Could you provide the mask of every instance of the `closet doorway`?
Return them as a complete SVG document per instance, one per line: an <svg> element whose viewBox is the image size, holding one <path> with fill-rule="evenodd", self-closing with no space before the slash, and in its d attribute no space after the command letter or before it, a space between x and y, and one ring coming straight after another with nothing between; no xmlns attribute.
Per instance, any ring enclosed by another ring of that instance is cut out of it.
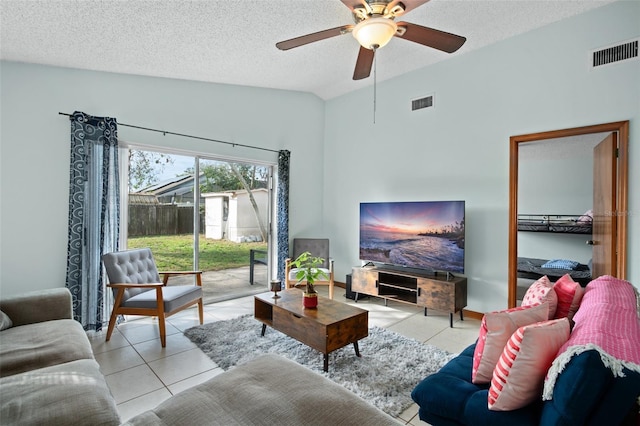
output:
<svg viewBox="0 0 640 426"><path fill-rule="evenodd" d="M524 205L525 182L518 181L520 168L524 168L523 155L532 147L538 145L550 151L569 147L569 142L573 144L597 138L597 143L592 143L593 148L589 162L592 168L592 203L593 219L592 234L584 236L587 243L591 245L591 272L592 278L608 274L626 279L626 255L628 172L628 121L623 121L582 127L515 136L510 137L510 195L509 218L508 308L517 306L519 270L519 255L526 255L519 252L518 223L519 205ZM554 205L539 207L542 214L564 214L554 210ZM540 173L553 174L554 170L541 169ZM562 186L562 180L557 180L554 190ZM564 195L569 198L574 194L568 192Z"/></svg>

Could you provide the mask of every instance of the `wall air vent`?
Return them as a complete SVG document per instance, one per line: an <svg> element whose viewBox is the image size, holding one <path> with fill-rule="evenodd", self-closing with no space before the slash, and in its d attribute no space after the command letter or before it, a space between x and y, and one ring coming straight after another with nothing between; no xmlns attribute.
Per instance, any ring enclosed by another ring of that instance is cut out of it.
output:
<svg viewBox="0 0 640 426"><path fill-rule="evenodd" d="M414 111L426 108L429 108L434 106L434 97L433 95L429 95L418 99L413 99L411 102L411 110Z"/></svg>
<svg viewBox="0 0 640 426"><path fill-rule="evenodd" d="M631 59L638 57L638 45L639 39L634 40L592 51L591 58L591 67L594 68L605 65Z"/></svg>

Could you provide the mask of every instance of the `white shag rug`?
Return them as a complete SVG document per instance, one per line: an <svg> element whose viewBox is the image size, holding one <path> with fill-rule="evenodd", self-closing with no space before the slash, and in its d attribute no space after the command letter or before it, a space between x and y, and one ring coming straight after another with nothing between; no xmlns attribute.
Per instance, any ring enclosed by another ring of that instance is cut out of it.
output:
<svg viewBox="0 0 640 426"><path fill-rule="evenodd" d="M275 353L297 362L343 386L391 416L396 417L412 404L410 394L414 387L425 377L437 371L447 362L456 356L434 346L425 344L380 327L369 328L369 336L359 341L360 357L356 357L353 345L346 346L329 354L329 372L323 372L323 354L268 326L264 337L260 336L262 323L254 319L252 315L246 315L235 319L210 323L188 329L184 334L191 340L220 367L225 370L244 363L266 353Z"/></svg>

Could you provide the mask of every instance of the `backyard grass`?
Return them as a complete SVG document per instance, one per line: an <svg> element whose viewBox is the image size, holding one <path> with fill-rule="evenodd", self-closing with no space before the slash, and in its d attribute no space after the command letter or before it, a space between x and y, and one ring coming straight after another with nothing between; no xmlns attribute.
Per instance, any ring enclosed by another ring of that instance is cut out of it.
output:
<svg viewBox="0 0 640 426"><path fill-rule="evenodd" d="M136 237L128 239L128 249L148 247L152 250L153 255L159 270L193 270L193 234L179 235ZM203 271L214 271L235 268L249 265L250 249L267 249L267 244L263 242L257 243L236 243L224 240L214 240L206 239L201 234L199 242L200 248L199 269Z"/></svg>

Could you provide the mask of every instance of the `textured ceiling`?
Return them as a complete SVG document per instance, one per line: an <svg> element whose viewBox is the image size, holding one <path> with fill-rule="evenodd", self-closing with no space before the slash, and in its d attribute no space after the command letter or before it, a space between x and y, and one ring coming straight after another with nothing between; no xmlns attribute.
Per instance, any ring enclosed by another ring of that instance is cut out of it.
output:
<svg viewBox="0 0 640 426"><path fill-rule="evenodd" d="M373 77L359 81L351 80L359 46L356 40L348 34L282 52L275 47L276 42L317 31L353 23L351 12L338 0L210 0L188 1L168 0L98 1L46 0L1 0L0 58L6 60L102 71L311 92L326 100L372 84ZM467 43L452 56L396 37L378 52L376 75L379 82L533 29L609 3L614 0L549 1L503 0L432 0L405 15L402 20L450 32L467 37Z"/></svg>

